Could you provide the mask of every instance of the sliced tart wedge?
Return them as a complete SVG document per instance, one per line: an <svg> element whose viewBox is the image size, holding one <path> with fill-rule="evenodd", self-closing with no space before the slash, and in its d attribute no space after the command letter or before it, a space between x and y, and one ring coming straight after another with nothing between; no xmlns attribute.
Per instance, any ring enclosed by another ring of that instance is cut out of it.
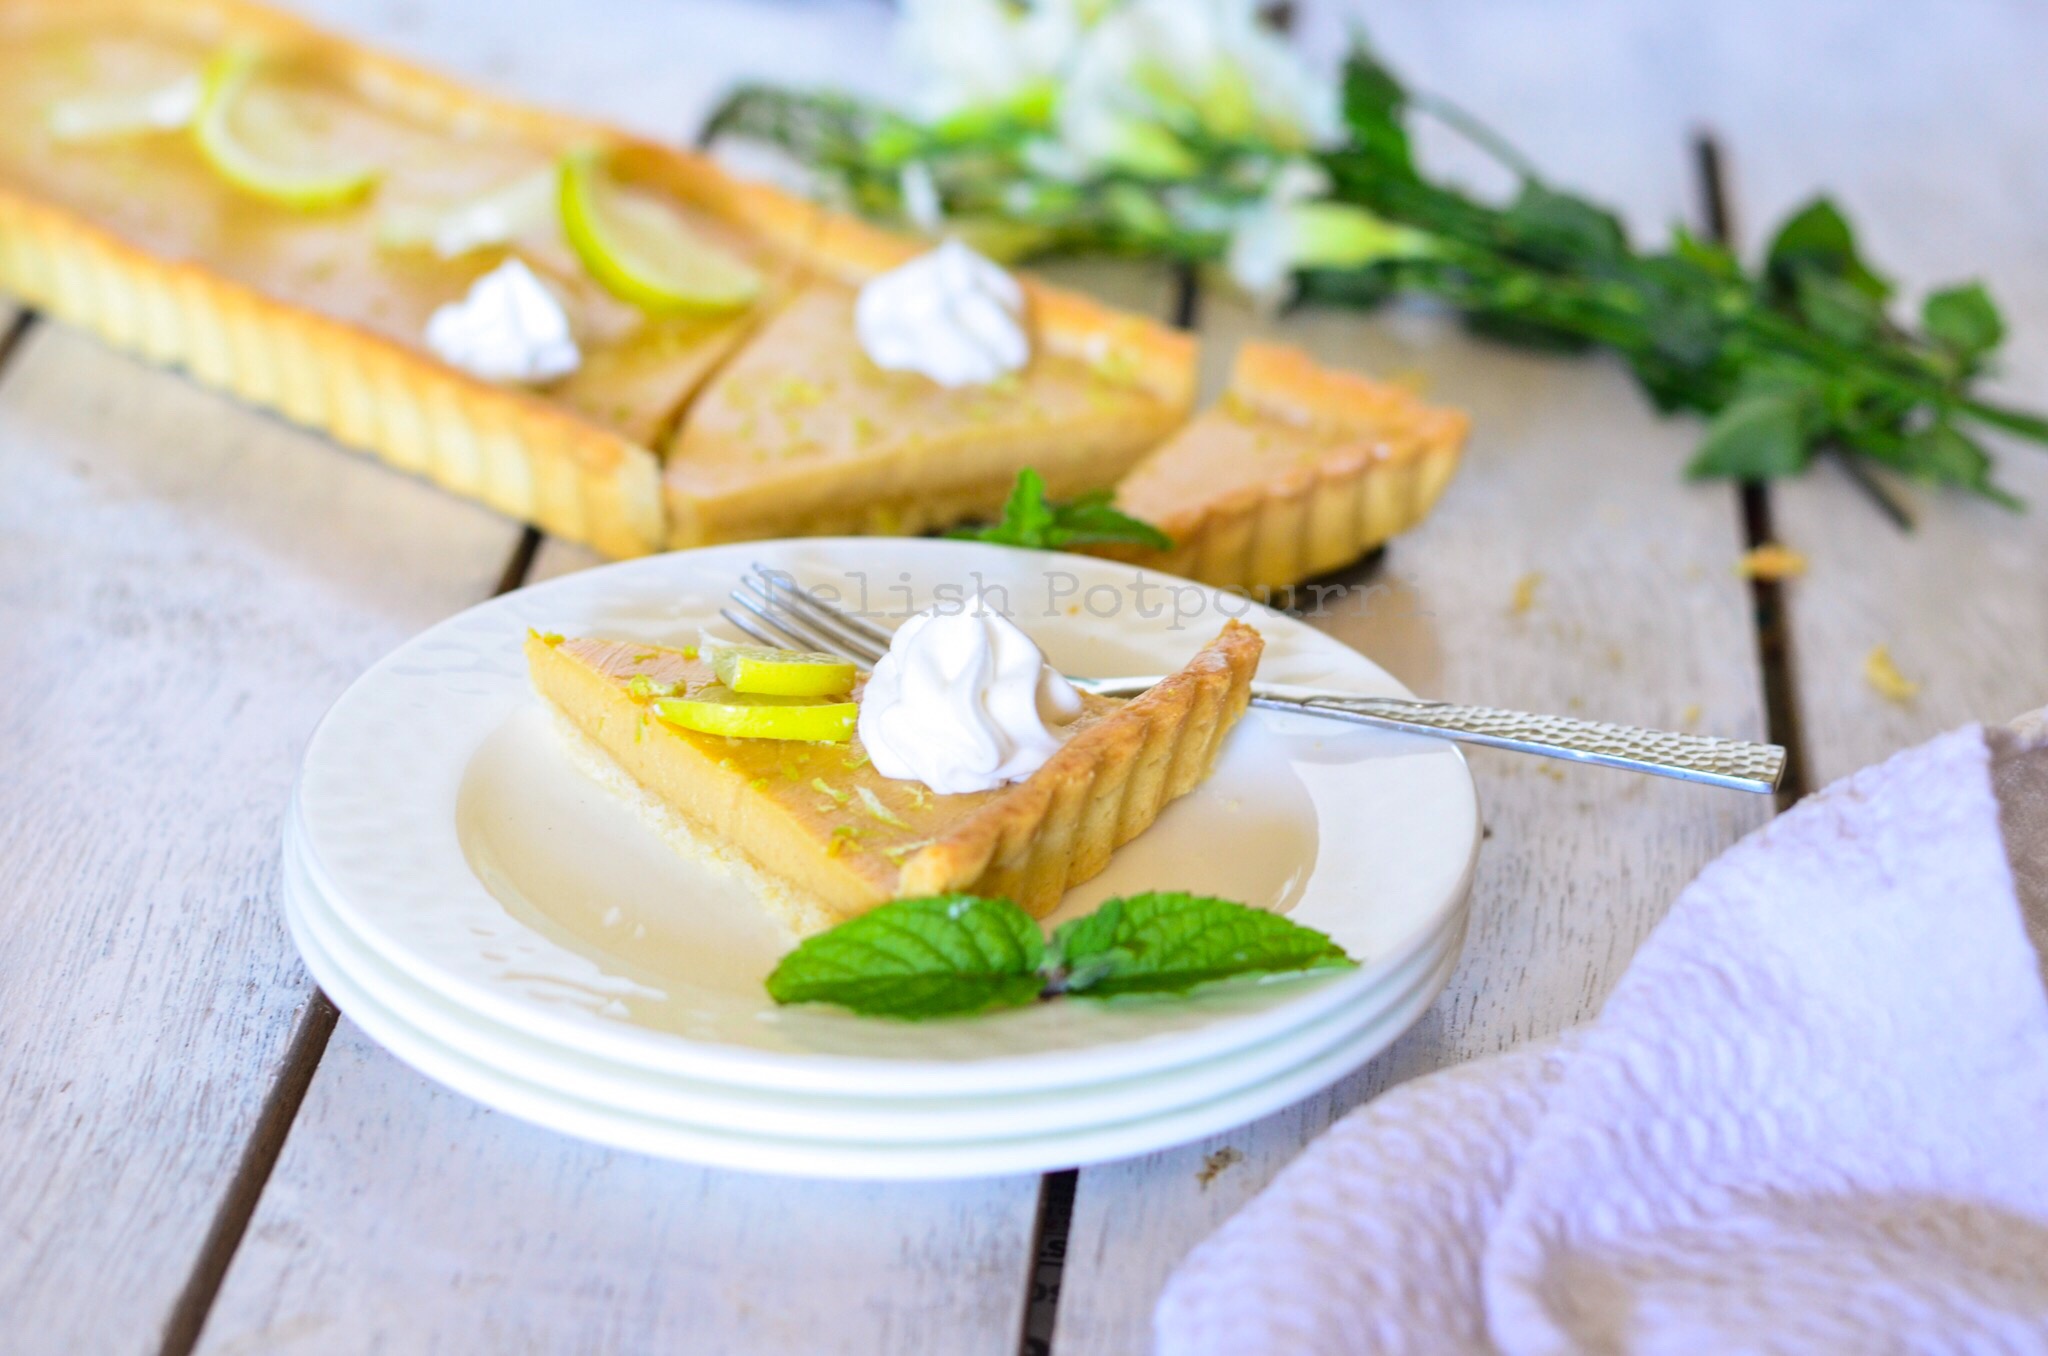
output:
<svg viewBox="0 0 2048 1356"><path fill-rule="evenodd" d="M1239 350L1226 394L1138 465L1118 486L1114 506L1161 529L1175 544L1170 552L1141 553L1122 548L1103 551L1214 585L1267 592L1343 566L1423 519L1456 470L1470 422L1462 412L1428 406L1402 387L1319 366L1305 353L1287 346L1247 343Z"/></svg>
<svg viewBox="0 0 2048 1356"><path fill-rule="evenodd" d="M1194 393L1194 342L1186 335L1027 278L1022 282L1032 357L1023 369L987 385L947 388L916 372L887 371L870 361L855 331L854 310L860 284L919 255L924 246L834 219L807 236L791 217L747 203L760 238L803 258L812 275L702 390L666 454L665 493L674 547L753 538L850 532L914 534L998 511L1021 468L1038 469L1055 498L1108 487L1187 417Z"/></svg>
<svg viewBox="0 0 2048 1356"><path fill-rule="evenodd" d="M859 743L728 737L679 727L662 718L661 704L721 690L710 660L678 650L620 641L531 636L526 646L533 683L558 714L581 765L626 797L682 848L749 868L761 881L763 902L798 936L820 930L892 899L958 890L1010 898L1037 917L1050 913L1068 888L1102 871L1114 850L1149 827L1166 804L1205 778L1225 735L1245 709L1263 643L1256 630L1232 621L1182 669L1128 702L1089 696L1060 750L1030 778L990 791L947 796L876 772Z"/></svg>

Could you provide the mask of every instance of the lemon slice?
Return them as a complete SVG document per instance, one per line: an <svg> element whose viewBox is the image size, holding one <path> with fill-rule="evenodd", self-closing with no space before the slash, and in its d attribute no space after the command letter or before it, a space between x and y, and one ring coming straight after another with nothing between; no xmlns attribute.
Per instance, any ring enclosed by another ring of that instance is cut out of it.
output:
<svg viewBox="0 0 2048 1356"><path fill-rule="evenodd" d="M260 54L249 48L231 48L214 57L205 71L201 103L193 125L194 139L203 158L228 182L254 196L298 210L312 211L348 205L369 194L381 175L375 168L323 161L322 149L297 126L287 110L268 100L249 98L263 65Z"/></svg>
<svg viewBox="0 0 2048 1356"><path fill-rule="evenodd" d="M560 170L559 199L564 230L579 259L601 285L619 298L650 312L735 310L749 304L759 292L760 276L738 257L694 234L675 212L657 200L618 185L606 174L600 153L586 150L566 157Z"/></svg>
<svg viewBox="0 0 2048 1356"><path fill-rule="evenodd" d="M688 696L657 698L650 704L657 715L667 723L696 732L730 737L815 742L845 742L851 739L858 719L858 704L851 702L821 701L805 697L736 692L713 683Z"/></svg>
<svg viewBox="0 0 2048 1356"><path fill-rule="evenodd" d="M721 645L711 653L717 679L735 693L814 697L841 696L851 692L857 676L853 663L829 654L740 645Z"/></svg>
<svg viewBox="0 0 2048 1356"><path fill-rule="evenodd" d="M195 74L151 89L94 91L59 100L47 108L44 121L52 139L61 142L84 142L179 130L188 126L199 110L203 97L203 81Z"/></svg>

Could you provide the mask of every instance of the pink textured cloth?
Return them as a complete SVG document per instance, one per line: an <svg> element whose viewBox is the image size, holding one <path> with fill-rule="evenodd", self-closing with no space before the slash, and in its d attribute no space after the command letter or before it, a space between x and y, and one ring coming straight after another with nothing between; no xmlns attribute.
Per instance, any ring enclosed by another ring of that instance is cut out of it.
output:
<svg viewBox="0 0 2048 1356"><path fill-rule="evenodd" d="M2038 716L2010 729L1963 728L1837 783L1738 844L1702 873L1646 943L1596 1021L1557 1040L1442 1072L1394 1090L1340 1122L1179 1268L1154 1319L1160 1356L1422 1353L1549 1356L1553 1353L2048 1353L2048 737Z"/></svg>

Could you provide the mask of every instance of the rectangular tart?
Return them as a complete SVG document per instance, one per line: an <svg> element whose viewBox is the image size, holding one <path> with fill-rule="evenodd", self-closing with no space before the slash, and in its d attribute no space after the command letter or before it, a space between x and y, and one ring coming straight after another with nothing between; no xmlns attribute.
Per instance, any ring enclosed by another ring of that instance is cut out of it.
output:
<svg viewBox="0 0 2048 1356"><path fill-rule="evenodd" d="M1045 348L1046 400L1015 399L1012 425L1030 425L1049 406L1044 428L1011 427L981 440L948 434L944 402L891 415L886 438L833 444L829 465L808 465L828 428L779 443L748 441L731 421L694 438L676 432L698 391L787 305L828 305L860 269L917 248L768 187L736 181L704 158L645 142L600 124L497 100L244 0L14 0L0 9L0 288L150 360L184 367L197 378L560 535L617 556L716 539L839 530L916 530L995 510L1017 467L1039 459L1063 490L1105 485L1184 417L1193 383L1190 344L1158 326L1034 286L1033 321ZM594 145L639 193L661 199L693 229L758 267L767 285L740 314L652 320L596 287L560 242L521 240L519 254L564 296L587 359L578 373L530 390L479 381L437 360L422 345L426 317L503 259L494 249L452 259L392 252L378 238L387 211L451 206ZM370 202L316 213L295 211L243 194L214 174L182 131L65 142L47 127L50 106L80 93L146 90L190 74L227 43L256 44L286 72L288 99L385 171ZM663 493L660 451L673 445L694 465ZM1100 418L1068 419L1075 398ZM975 447L958 465L939 450ZM771 488L749 490L746 468Z"/></svg>

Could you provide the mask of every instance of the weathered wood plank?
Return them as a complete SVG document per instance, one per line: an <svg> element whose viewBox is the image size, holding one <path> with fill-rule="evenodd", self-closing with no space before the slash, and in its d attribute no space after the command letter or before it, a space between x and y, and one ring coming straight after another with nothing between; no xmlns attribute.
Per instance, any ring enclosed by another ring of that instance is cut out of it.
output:
<svg viewBox="0 0 2048 1356"><path fill-rule="evenodd" d="M503 520L114 354L61 327L37 327L0 383L0 733L12 771L0 781L0 1163L0 1306L13 1352L153 1352L235 1172L311 990L283 928L275 900L278 827L301 746L321 712L367 664L414 629L488 593L517 532Z"/></svg>
<svg viewBox="0 0 2048 1356"><path fill-rule="evenodd" d="M1435 318L1411 313L1368 319L1324 312L1288 319L1277 332L1330 360L1385 374L1422 373L1429 395L1471 410L1476 430L1468 462L1431 521L1392 546L1380 571L1343 580L1368 591L1328 601L1324 625L1427 694L1760 738L1764 726L1746 593L1731 574L1742 536L1732 493L1679 481L1694 427L1660 422L1615 365L1522 355L1462 340ZM1081 1173L1054 1346L1061 1356L1140 1352L1149 1346L1151 1306L1170 1268L1337 1115L1400 1080L1562 1028L1590 1017L1679 887L1705 862L1770 813L1763 799L1483 752L1472 759L1487 827L1464 957L1442 1000L1385 1055L1328 1093L1245 1129L1178 1150ZM1460 26L1419 11L1375 12L1375 37L1419 84L1454 92L1514 138L1558 179L1625 205L1638 230L1658 230L1687 208L1684 126L1635 56L1647 36L1608 7L1576 6ZM1212 374L1221 375L1231 342L1255 326L1240 306L1204 304ZM1599 83L1564 77L1556 52L1574 51L1573 71L1600 71Z"/></svg>
<svg viewBox="0 0 2048 1356"><path fill-rule="evenodd" d="M1717 70L1747 78L1714 80L1708 108L1727 145L1736 215L1753 249L1785 213L1825 186L1859 227L1868 256L1899 276L1910 305L1928 288L1981 276L2005 305L2011 335L1998 392L2017 405L2048 407L2048 183L2038 171L2038 130L2048 118L2048 86L2040 78L2038 54L2048 49L2048 14L2022 7L1955 8L1921 1L1875 11L1847 7L1796 11L1791 33L1758 31L1759 4L1742 4L1727 23ZM2048 701L2048 450L2002 440L1999 479L2032 506L2018 515L1954 492L1901 488L1918 524L1902 534L1832 464L1771 490L1778 535L1810 556L1810 574L1787 584L1794 672L1812 785L1819 785L1967 720L2001 721ZM1862 676L1866 655L1887 645L1900 671L1923 687L1904 704L1881 696ZM1797 52L1855 52L1855 80L1791 80Z"/></svg>
<svg viewBox="0 0 2048 1356"><path fill-rule="evenodd" d="M766 1353L1014 1352L1020 1322L1037 1179L1027 1177L964 1185L868 1185L803 1182L699 1169L590 1146L495 1113L430 1083L373 1046L344 1017L204 1334L202 1353L364 1350L399 1353L700 1351Z"/></svg>

